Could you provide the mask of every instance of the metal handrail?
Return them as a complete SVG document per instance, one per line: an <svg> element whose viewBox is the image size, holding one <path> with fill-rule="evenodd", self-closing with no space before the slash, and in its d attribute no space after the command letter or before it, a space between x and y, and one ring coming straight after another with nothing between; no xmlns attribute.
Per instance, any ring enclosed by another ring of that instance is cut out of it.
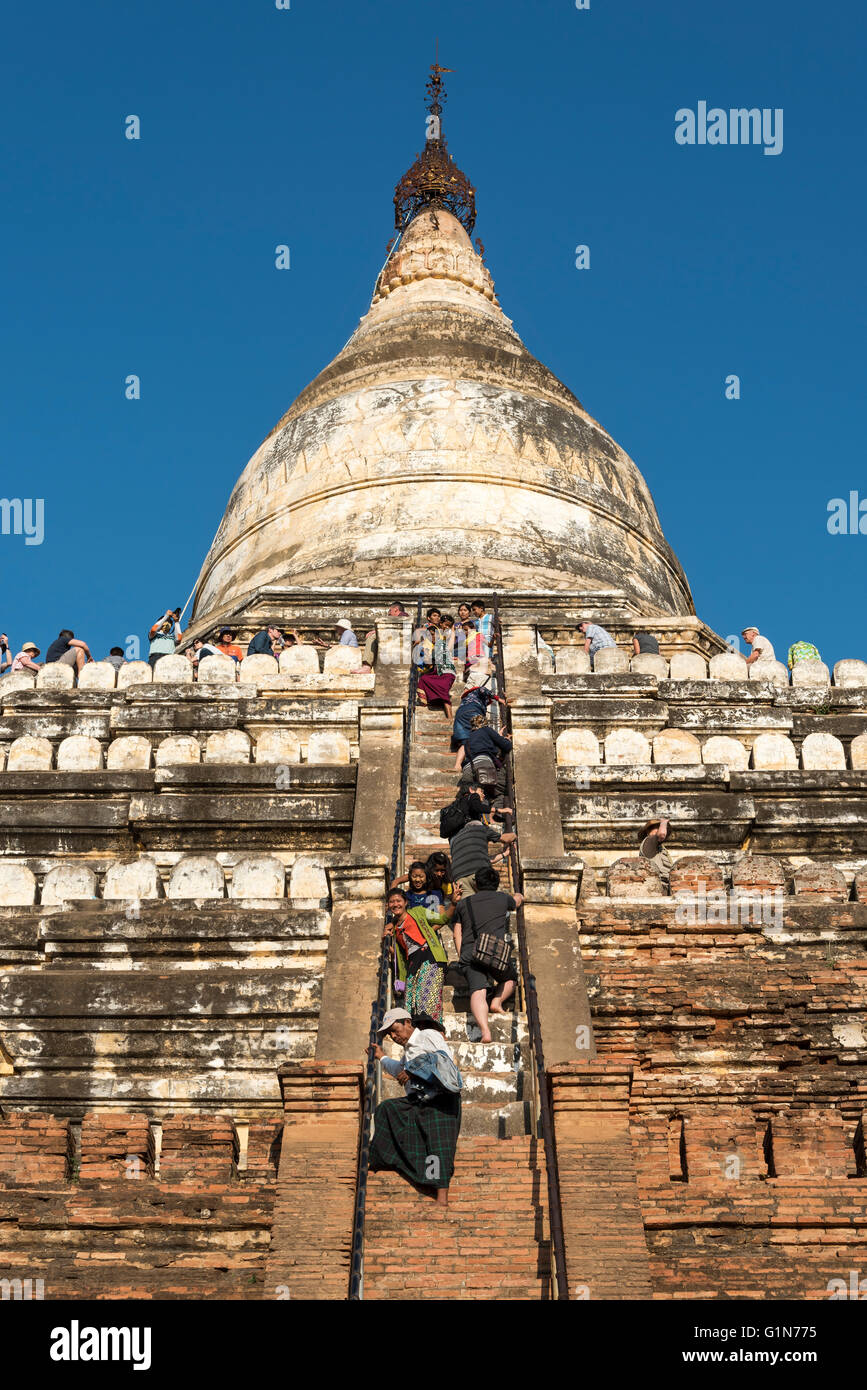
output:
<svg viewBox="0 0 867 1390"><path fill-rule="evenodd" d="M373 1112L375 1107L376 1079L376 1063L374 1049L378 1042L378 1032L387 1001L392 954L391 939L384 936L381 944L377 975L377 988L371 1011L371 1020L359 1144L358 1171L352 1235L349 1294L349 1301L360 1301L363 1297L363 1263L365 1215ZM399 795L396 805L389 882L393 883L397 875L405 824L412 733L419 669L412 650L407 702ZM421 627L422 600L419 596L414 632Z"/></svg>
<svg viewBox="0 0 867 1390"><path fill-rule="evenodd" d="M545 1152L549 1216L558 1301L569 1299L558 1167L550 1090L545 1066L539 1006L535 977L531 974L523 905L516 910L518 949L524 988L524 998L538 1087L541 1125ZM499 695L506 699L506 685L498 597L495 593L493 600L494 657ZM508 846L513 883L518 892L523 890L523 877L517 840ZM505 759L507 804L511 806L517 822L512 754Z"/></svg>

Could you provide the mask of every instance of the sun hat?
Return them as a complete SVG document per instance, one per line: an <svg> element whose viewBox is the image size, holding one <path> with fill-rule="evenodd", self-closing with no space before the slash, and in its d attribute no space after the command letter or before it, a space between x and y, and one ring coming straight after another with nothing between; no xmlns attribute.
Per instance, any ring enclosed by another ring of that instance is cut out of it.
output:
<svg viewBox="0 0 867 1390"><path fill-rule="evenodd" d="M351 624L346 618L342 618L337 621L336 626L339 628L346 630L351 630Z"/></svg>
<svg viewBox="0 0 867 1390"><path fill-rule="evenodd" d="M38 645L33 642L25 642L22 646L21 650L24 651L30 650L38 652L41 650Z"/></svg>

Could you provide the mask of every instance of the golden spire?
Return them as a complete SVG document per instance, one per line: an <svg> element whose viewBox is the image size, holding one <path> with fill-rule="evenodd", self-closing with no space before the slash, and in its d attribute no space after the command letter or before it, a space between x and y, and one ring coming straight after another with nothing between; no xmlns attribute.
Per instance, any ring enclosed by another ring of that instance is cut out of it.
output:
<svg viewBox="0 0 867 1390"><path fill-rule="evenodd" d="M396 229L403 230L414 217L425 208L443 208L455 215L470 236L475 223L475 190L449 154L442 132L442 111L446 96L442 74L453 71L440 65L438 59L431 67L426 89L428 95L425 148L397 185L394 198Z"/></svg>

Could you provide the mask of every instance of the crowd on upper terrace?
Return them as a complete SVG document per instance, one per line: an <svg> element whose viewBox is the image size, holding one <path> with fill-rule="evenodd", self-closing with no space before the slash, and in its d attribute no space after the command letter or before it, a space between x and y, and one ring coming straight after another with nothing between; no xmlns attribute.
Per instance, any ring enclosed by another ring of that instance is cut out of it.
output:
<svg viewBox="0 0 867 1390"><path fill-rule="evenodd" d="M148 661L152 668L163 656L182 654L191 665L195 681L200 660L208 656L225 657L239 665L245 656L263 654L279 659L283 652L305 641L317 647L343 646L358 650L358 671L371 672L376 656L377 639L375 629L367 632L361 644L349 618L336 619L332 632L302 639L296 629L271 620L241 649L232 626L224 625L208 636L184 640L180 608L167 609L149 629ZM413 634L413 658L420 667L418 690L420 704L442 704L446 717L451 717L451 687L459 673L472 684L472 671L483 667L490 655L492 617L483 598L457 604L456 616L437 607L428 609L425 622ZM94 660L88 643L65 627L49 645L41 662L41 648L32 640L24 641L15 652L6 633L0 633L0 676L21 671L38 672L44 664L59 663L72 667L75 682L86 664ZM597 653L617 646L609 631L588 618L575 627L593 670ZM774 646L754 625L741 630L750 651L746 666L770 667L776 660ZM788 648L787 665L790 671L802 661L821 661L817 647L800 639ZM659 654L659 640L649 632L635 632L630 640L634 655ZM126 647L114 646L103 660L118 669L138 657L130 654L129 638ZM388 616L407 618L407 612L397 599L388 608ZM554 652L539 636L538 643L554 662Z"/></svg>

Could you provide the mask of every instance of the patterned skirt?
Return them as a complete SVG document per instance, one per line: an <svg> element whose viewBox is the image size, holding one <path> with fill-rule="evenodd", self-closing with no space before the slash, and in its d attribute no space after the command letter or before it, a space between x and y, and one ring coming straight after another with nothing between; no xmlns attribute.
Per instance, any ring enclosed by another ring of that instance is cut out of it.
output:
<svg viewBox="0 0 867 1390"><path fill-rule="evenodd" d="M445 967L435 962L423 962L406 980L405 1008L413 1015L423 1013L438 1022L442 1021L443 1013L442 996Z"/></svg>

